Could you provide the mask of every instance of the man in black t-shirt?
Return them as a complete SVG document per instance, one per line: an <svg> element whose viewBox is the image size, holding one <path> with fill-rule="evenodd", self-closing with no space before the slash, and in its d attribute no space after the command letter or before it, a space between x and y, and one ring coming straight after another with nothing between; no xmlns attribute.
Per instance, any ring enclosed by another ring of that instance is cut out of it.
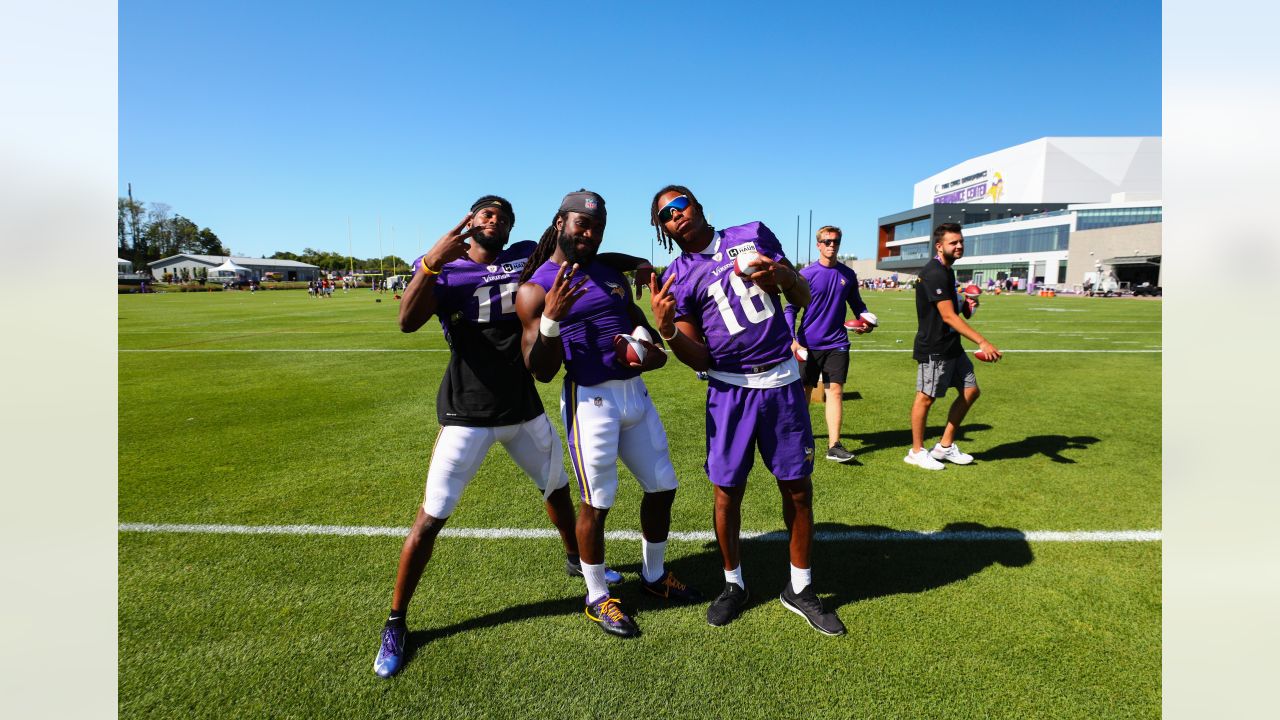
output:
<svg viewBox="0 0 1280 720"><path fill-rule="evenodd" d="M1000 351L969 325L961 315L952 265L963 256L964 244L961 225L945 223L936 227L932 235L936 254L919 273L915 289L918 330L914 343L913 356L918 363L917 390L911 416L913 446L903 461L925 469L944 470L943 460L962 465L972 462L973 456L962 453L954 442L954 437L961 422L980 394L972 363L965 353L960 340L961 335L979 345L981 351L997 361L1001 356ZM945 395L947 387L958 388L959 394L950 409L941 441L927 452L923 446L929 410L936 399Z"/></svg>

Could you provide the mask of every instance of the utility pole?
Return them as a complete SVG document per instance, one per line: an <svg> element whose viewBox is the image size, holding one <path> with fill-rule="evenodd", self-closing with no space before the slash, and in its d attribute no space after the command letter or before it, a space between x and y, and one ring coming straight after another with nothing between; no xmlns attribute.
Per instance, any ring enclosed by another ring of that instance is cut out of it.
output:
<svg viewBox="0 0 1280 720"><path fill-rule="evenodd" d="M384 273L381 226L381 219L379 213L378 220L378 230L379 252L379 265L380 275Z"/></svg>
<svg viewBox="0 0 1280 720"><path fill-rule="evenodd" d="M349 253L349 276L353 275L352 239L352 238L350 217L349 214L347 218ZM344 283L344 293L346 286Z"/></svg>
<svg viewBox="0 0 1280 720"><path fill-rule="evenodd" d="M801 217L798 213L797 217L796 234L796 252L795 257L797 262L799 259L799 252L800 246L799 241L800 221Z"/></svg>
<svg viewBox="0 0 1280 720"><path fill-rule="evenodd" d="M814 242L813 230L812 226L813 220L813 211L809 210L809 247L808 262L812 263L812 253Z"/></svg>

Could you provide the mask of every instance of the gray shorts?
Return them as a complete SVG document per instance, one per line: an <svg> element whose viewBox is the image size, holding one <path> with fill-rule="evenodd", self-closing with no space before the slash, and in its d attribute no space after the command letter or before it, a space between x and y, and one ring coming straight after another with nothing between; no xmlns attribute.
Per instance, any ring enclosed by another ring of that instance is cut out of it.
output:
<svg viewBox="0 0 1280 720"><path fill-rule="evenodd" d="M949 387L963 388L978 387L973 365L966 353L953 358L944 358L932 355L928 361L918 363L917 390L934 398L944 397Z"/></svg>

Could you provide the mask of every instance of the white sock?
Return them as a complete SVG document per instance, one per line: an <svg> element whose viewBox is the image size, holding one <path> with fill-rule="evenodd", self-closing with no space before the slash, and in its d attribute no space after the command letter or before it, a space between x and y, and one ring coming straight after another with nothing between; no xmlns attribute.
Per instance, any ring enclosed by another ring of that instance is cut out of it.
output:
<svg viewBox="0 0 1280 720"><path fill-rule="evenodd" d="M655 582L662 577L664 570L664 560L667 541L651 542L642 538L642 577L647 582Z"/></svg>
<svg viewBox="0 0 1280 720"><path fill-rule="evenodd" d="M582 561L581 565L587 588L587 601L595 601L609 594L608 587L605 578L605 563L591 564Z"/></svg>
<svg viewBox="0 0 1280 720"><path fill-rule="evenodd" d="M726 582L736 584L741 588L745 589L745 583L743 579L741 566L740 564L734 570L725 570L724 574Z"/></svg>
<svg viewBox="0 0 1280 720"><path fill-rule="evenodd" d="M798 594L811 584L811 577L812 573L811 568L806 568L802 569L792 565L790 567L791 583L793 592Z"/></svg>

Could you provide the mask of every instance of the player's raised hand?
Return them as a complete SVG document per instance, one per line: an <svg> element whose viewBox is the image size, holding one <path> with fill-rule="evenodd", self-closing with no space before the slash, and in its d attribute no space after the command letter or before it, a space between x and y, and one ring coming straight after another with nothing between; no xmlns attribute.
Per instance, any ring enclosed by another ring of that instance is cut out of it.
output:
<svg viewBox="0 0 1280 720"><path fill-rule="evenodd" d="M746 278L768 293L776 295L783 290L783 286L789 287L795 283L795 272L788 267L761 253L756 261L762 268Z"/></svg>
<svg viewBox="0 0 1280 720"><path fill-rule="evenodd" d="M567 261L562 263L556 274L552 284L545 294L543 315L552 320L563 320L569 313L575 302L586 292L584 287L590 277L584 273L581 279L577 283L572 282L573 278L579 267L576 263L571 268Z"/></svg>
<svg viewBox="0 0 1280 720"><path fill-rule="evenodd" d="M423 264L432 270L439 271L443 265L461 257L468 251L469 247L467 240L483 229L479 226L466 228L475 213L468 212L454 228L445 233L429 251L423 256Z"/></svg>
<svg viewBox="0 0 1280 720"><path fill-rule="evenodd" d="M658 288L658 279L656 274L651 275L649 281L651 296L651 307L656 328L662 336L672 336L675 331L675 297L669 290L676 277L673 271L662 286Z"/></svg>

